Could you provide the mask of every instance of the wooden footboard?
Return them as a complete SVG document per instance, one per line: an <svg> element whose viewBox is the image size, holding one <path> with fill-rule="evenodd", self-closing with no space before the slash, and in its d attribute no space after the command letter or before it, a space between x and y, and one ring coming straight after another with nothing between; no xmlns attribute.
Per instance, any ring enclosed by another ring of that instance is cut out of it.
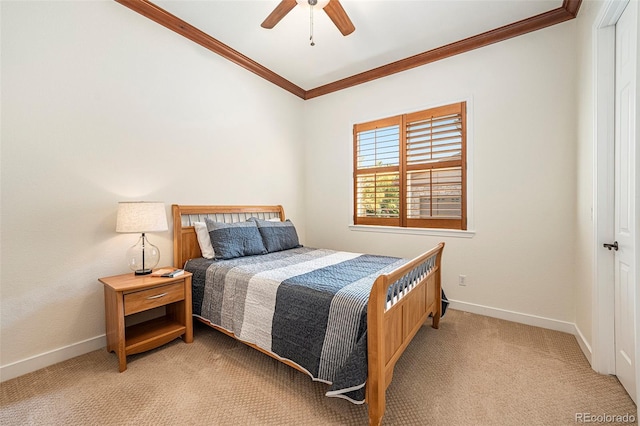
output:
<svg viewBox="0 0 640 426"><path fill-rule="evenodd" d="M373 284L368 305L368 375L366 390L370 424L379 426L385 411L385 391L391 381L395 364L416 333L430 315L433 317L433 327L438 328L441 311L441 297L440 264L444 243L440 243L437 247L418 257L401 267L387 274L379 276ZM285 221L284 210L281 206L195 206L173 205L174 266L182 268L188 259L202 256L200 250L193 225L194 221L203 221L206 216L216 221L229 222L245 221L249 217L254 216L266 219L278 218ZM274 356L254 345L249 345L267 354ZM225 333L235 337L232 333L215 327ZM285 362L295 368L302 370L293 363Z"/></svg>
<svg viewBox="0 0 640 426"><path fill-rule="evenodd" d="M438 329L441 312L441 259L444 243L440 243L438 246L392 272L378 277L372 288L368 305L368 377L366 389L370 425L380 425L385 411L385 392L391 381L395 364L419 329L431 314L433 321L432 326Z"/></svg>

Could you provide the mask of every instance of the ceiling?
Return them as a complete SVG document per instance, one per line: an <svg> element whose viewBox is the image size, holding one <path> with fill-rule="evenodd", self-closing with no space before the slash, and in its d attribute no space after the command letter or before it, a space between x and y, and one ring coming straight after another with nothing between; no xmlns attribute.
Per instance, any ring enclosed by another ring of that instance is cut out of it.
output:
<svg viewBox="0 0 640 426"><path fill-rule="evenodd" d="M147 0L116 0L136 11L132 3L150 4L187 23L214 39L222 43L223 49L229 47L281 78L291 83L303 94L313 89L447 45L523 20L534 21L536 15L548 14L571 6L576 14L580 4L579 0L418 0L341 0L340 2L356 28L355 32L347 36L342 35L322 10L315 11L313 21L315 47L310 45L310 19L308 7L297 6L272 29L264 29L260 25L281 0L156 0L152 3ZM185 26L178 24L174 31L180 32ZM166 26L170 26L151 16L147 16ZM182 34L197 42L192 36ZM539 27L556 23L552 22Z"/></svg>

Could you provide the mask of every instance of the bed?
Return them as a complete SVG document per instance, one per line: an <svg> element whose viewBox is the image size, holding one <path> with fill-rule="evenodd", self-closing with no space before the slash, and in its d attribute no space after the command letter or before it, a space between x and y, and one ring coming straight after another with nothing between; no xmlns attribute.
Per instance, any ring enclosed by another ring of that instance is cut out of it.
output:
<svg viewBox="0 0 640 426"><path fill-rule="evenodd" d="M394 366L413 337L428 318L432 317L432 327L437 329L444 307L440 280L443 243L412 259L342 252L299 246L292 222L286 220L283 206L211 206L173 205L174 266L193 272L193 313L198 320L294 368L330 385L327 395L341 397L356 403L367 402L370 425L380 425L385 409L385 392L392 379ZM194 225L201 231L204 221L216 243L219 236L254 234L254 224L265 244L258 249L245 241L229 249L225 241L216 246L216 255L223 259L204 259ZM293 234L295 238L282 246L283 232L289 237ZM234 253L237 248L246 251L245 255Z"/></svg>

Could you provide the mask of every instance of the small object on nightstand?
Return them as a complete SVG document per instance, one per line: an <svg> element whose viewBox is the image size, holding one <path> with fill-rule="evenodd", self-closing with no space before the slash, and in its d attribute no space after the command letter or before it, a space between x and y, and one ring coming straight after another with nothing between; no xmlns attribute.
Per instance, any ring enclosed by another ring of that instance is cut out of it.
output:
<svg viewBox="0 0 640 426"><path fill-rule="evenodd" d="M153 271L151 275L153 276L169 278L173 278L180 275L184 274L184 270L183 269L175 268L162 268L154 271Z"/></svg>
<svg viewBox="0 0 640 426"><path fill-rule="evenodd" d="M118 355L120 373L127 369L126 356L150 350L167 343L181 336L186 343L191 343L193 338L192 301L191 292L192 274L183 270L181 274L167 278L161 276L126 274L98 279L104 286L107 350ZM126 317L163 306L166 315L129 326L125 323ZM178 268L165 268L174 273Z"/></svg>
<svg viewBox="0 0 640 426"><path fill-rule="evenodd" d="M184 274L184 270L180 269L172 272L166 273L161 275L162 277L171 278Z"/></svg>

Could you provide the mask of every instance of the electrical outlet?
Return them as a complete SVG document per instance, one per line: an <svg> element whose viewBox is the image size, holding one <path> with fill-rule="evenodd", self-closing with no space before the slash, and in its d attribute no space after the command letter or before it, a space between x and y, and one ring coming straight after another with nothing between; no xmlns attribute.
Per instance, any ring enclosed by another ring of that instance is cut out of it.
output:
<svg viewBox="0 0 640 426"><path fill-rule="evenodd" d="M467 284L466 280L467 276L465 275L459 275L459 285L462 286L466 286Z"/></svg>

